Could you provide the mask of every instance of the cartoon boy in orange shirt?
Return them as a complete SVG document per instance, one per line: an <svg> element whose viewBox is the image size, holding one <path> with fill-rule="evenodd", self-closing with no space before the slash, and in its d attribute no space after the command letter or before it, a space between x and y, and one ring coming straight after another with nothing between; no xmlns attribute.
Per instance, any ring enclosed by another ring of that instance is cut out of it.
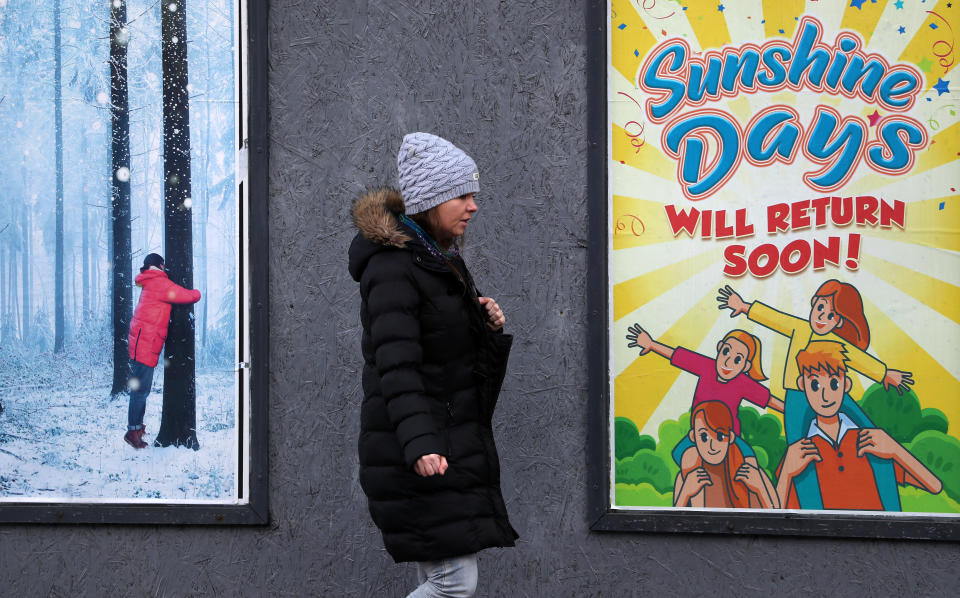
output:
<svg viewBox="0 0 960 598"><path fill-rule="evenodd" d="M844 394L850 390L852 383L848 377L846 351L842 343L834 341L813 341L795 357L800 373L797 381L815 415L804 437L789 445L778 474L777 493L785 509L812 508L866 510L884 510L875 474L868 456L892 462L897 484L910 484L934 494L941 492L942 483L933 473L884 430L860 428L845 414L840 412ZM800 505L794 486L794 478L809 468L814 468L823 505Z"/></svg>

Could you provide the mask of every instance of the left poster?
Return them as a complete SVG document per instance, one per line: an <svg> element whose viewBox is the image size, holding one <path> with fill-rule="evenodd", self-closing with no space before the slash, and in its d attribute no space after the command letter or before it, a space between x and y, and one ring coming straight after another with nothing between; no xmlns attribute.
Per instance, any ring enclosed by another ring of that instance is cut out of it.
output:
<svg viewBox="0 0 960 598"><path fill-rule="evenodd" d="M249 382L246 376L249 359L246 201L243 185L248 167L243 143L242 30L247 3L234 0L104 0L100 2L0 0L0 170L0 508L13 503L114 503L244 505L249 495Z"/></svg>

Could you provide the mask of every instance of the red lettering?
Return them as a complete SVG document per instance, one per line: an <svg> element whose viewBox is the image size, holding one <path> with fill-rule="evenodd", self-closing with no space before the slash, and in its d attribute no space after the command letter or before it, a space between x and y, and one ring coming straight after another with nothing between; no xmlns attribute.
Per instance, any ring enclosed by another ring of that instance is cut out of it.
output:
<svg viewBox="0 0 960 598"><path fill-rule="evenodd" d="M744 257L745 250L745 246L740 244L728 245L724 250L724 259L726 263L723 270L724 274L729 277L739 277L744 275L747 271L747 263Z"/></svg>
<svg viewBox="0 0 960 598"><path fill-rule="evenodd" d="M872 196L858 196L856 199L856 224L861 225L868 224L872 226L876 225L878 221L876 215L879 205L878 200Z"/></svg>
<svg viewBox="0 0 960 598"><path fill-rule="evenodd" d="M761 278L771 275L778 268L778 251L775 245L769 243L761 245L752 251L748 259L748 266L751 273L755 276ZM762 263L763 258L767 258Z"/></svg>
<svg viewBox="0 0 960 598"><path fill-rule="evenodd" d="M726 224L726 210L720 210L715 213L716 220L715 237L719 239L731 237L734 233L734 228Z"/></svg>
<svg viewBox="0 0 960 598"><path fill-rule="evenodd" d="M795 274L805 270L809 262L811 254L811 249L809 243L804 240L795 240L786 245L780 255L780 266L783 271L788 274ZM797 258L793 260L793 254L797 254Z"/></svg>
<svg viewBox="0 0 960 598"><path fill-rule="evenodd" d="M842 198L833 198L831 205L831 219L836 226L844 226L849 225L852 221L854 216L853 203L852 197L844 197Z"/></svg>
<svg viewBox="0 0 960 598"><path fill-rule="evenodd" d="M820 227L825 226L827 221L827 208L831 203L831 199L838 199L840 198L823 197L814 199L811 203L815 216L815 226Z"/></svg>
<svg viewBox="0 0 960 598"><path fill-rule="evenodd" d="M809 209L810 201L796 201L791 206L791 225L793 230L798 230L810 227L811 221L807 211Z"/></svg>
<svg viewBox="0 0 960 598"><path fill-rule="evenodd" d="M746 218L747 214L746 209L738 209L736 212L736 221L735 225L736 231L736 237L749 236L754 234L754 225L746 223Z"/></svg>
<svg viewBox="0 0 960 598"><path fill-rule="evenodd" d="M672 230L673 235L676 236L682 231L687 233L690 237L694 236L700 216L700 212L695 208L690 208L689 213L685 210L677 211L675 205L665 205L665 211Z"/></svg>
<svg viewBox="0 0 960 598"><path fill-rule="evenodd" d="M825 268L825 264L829 263L835 266L839 266L841 242L840 237L832 236L827 239L826 245L816 240L813 241L813 254L814 270L821 270Z"/></svg>
<svg viewBox="0 0 960 598"><path fill-rule="evenodd" d="M891 223L897 225L900 229L904 229L905 219L905 205L903 201L895 200L892 206L883 200L880 205L880 224L884 227L889 227Z"/></svg>
<svg viewBox="0 0 960 598"><path fill-rule="evenodd" d="M701 238L708 238L712 235L713 213L711 210L705 210L702 212L701 223Z"/></svg>
<svg viewBox="0 0 960 598"><path fill-rule="evenodd" d="M767 227L769 235L778 232L783 232L789 230L790 226L787 221L787 217L790 211L790 205L785 203L769 205L767 211Z"/></svg>

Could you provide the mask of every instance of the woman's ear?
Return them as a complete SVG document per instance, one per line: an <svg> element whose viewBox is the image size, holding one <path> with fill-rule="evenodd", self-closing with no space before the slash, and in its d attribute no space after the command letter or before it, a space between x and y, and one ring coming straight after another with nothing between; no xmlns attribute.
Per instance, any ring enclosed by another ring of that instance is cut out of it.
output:
<svg viewBox="0 0 960 598"><path fill-rule="evenodd" d="M743 371L746 373L750 372L752 366L752 362L751 360L747 360L744 362L744 366Z"/></svg>
<svg viewBox="0 0 960 598"><path fill-rule="evenodd" d="M688 434L689 440L695 444L696 444L694 430L691 428Z"/></svg>
<svg viewBox="0 0 960 598"><path fill-rule="evenodd" d="M838 328L843 326L844 322L844 318L838 315L837 313L836 317L837 319L837 323L836 327Z"/></svg>

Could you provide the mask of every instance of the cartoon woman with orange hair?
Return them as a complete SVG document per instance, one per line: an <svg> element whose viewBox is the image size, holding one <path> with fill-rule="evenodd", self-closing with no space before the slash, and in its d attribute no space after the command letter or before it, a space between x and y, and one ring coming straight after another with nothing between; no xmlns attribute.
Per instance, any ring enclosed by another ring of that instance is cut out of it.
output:
<svg viewBox="0 0 960 598"><path fill-rule="evenodd" d="M656 341L637 323L627 329L628 347L639 347L642 355L652 351L669 360L672 365L699 377L693 398L692 409L706 401L720 401L732 415L732 432L742 455L756 464L755 454L749 445L740 438L740 424L738 413L741 401L746 400L762 408L769 407L783 412L783 403L777 398L770 395L769 389L759 382L766 380L760 364L761 345L758 338L740 329L728 332L717 345L717 355L715 359L681 347L672 348ZM684 437L673 451L674 460L682 467L691 463L695 453L693 442Z"/></svg>
<svg viewBox="0 0 960 598"><path fill-rule="evenodd" d="M783 377L783 385L785 390L784 429L788 447L807 435L815 415L798 383L800 373L797 363L797 355L808 346L811 340L841 342L847 358L847 367L883 384L888 390L892 385L901 393L913 384L912 373L887 368L885 364L866 352L870 341L870 332L859 291L853 285L832 279L822 284L811 299L811 309L807 320L781 312L758 301L746 302L729 286L719 289L719 309L731 309L731 318L744 313L750 319L788 338L789 343ZM893 510L900 509L895 472L891 461L871 458L870 462L881 498L886 508ZM811 467L792 480L801 504L813 504L820 491L818 478ZM839 411L860 428L872 428L876 427L855 401L845 391Z"/></svg>
<svg viewBox="0 0 960 598"><path fill-rule="evenodd" d="M732 430L734 419L727 405L719 401L705 401L695 407L691 417L690 441L695 444L696 457L693 463L681 470L676 477L674 492L674 507L738 508L757 508L780 509L780 501L771 481L763 471L745 459L736 442L737 436Z"/></svg>
<svg viewBox="0 0 960 598"><path fill-rule="evenodd" d="M814 415L797 383L799 373L796 361L797 354L807 346L811 339L836 341L843 344L849 361L849 367L878 382L882 382L886 388L894 386L901 392L914 382L911 373L887 368L885 364L866 352L870 341L870 333L859 291L853 285L831 279L822 284L811 299L811 309L807 320L775 310L759 301L746 302L729 285L719 290L719 309L731 309L731 318L744 313L750 319L788 338L789 344L783 376L783 386L786 391L784 418L787 444L791 444L805 435ZM849 394L845 393L841 410L860 427L875 427Z"/></svg>

